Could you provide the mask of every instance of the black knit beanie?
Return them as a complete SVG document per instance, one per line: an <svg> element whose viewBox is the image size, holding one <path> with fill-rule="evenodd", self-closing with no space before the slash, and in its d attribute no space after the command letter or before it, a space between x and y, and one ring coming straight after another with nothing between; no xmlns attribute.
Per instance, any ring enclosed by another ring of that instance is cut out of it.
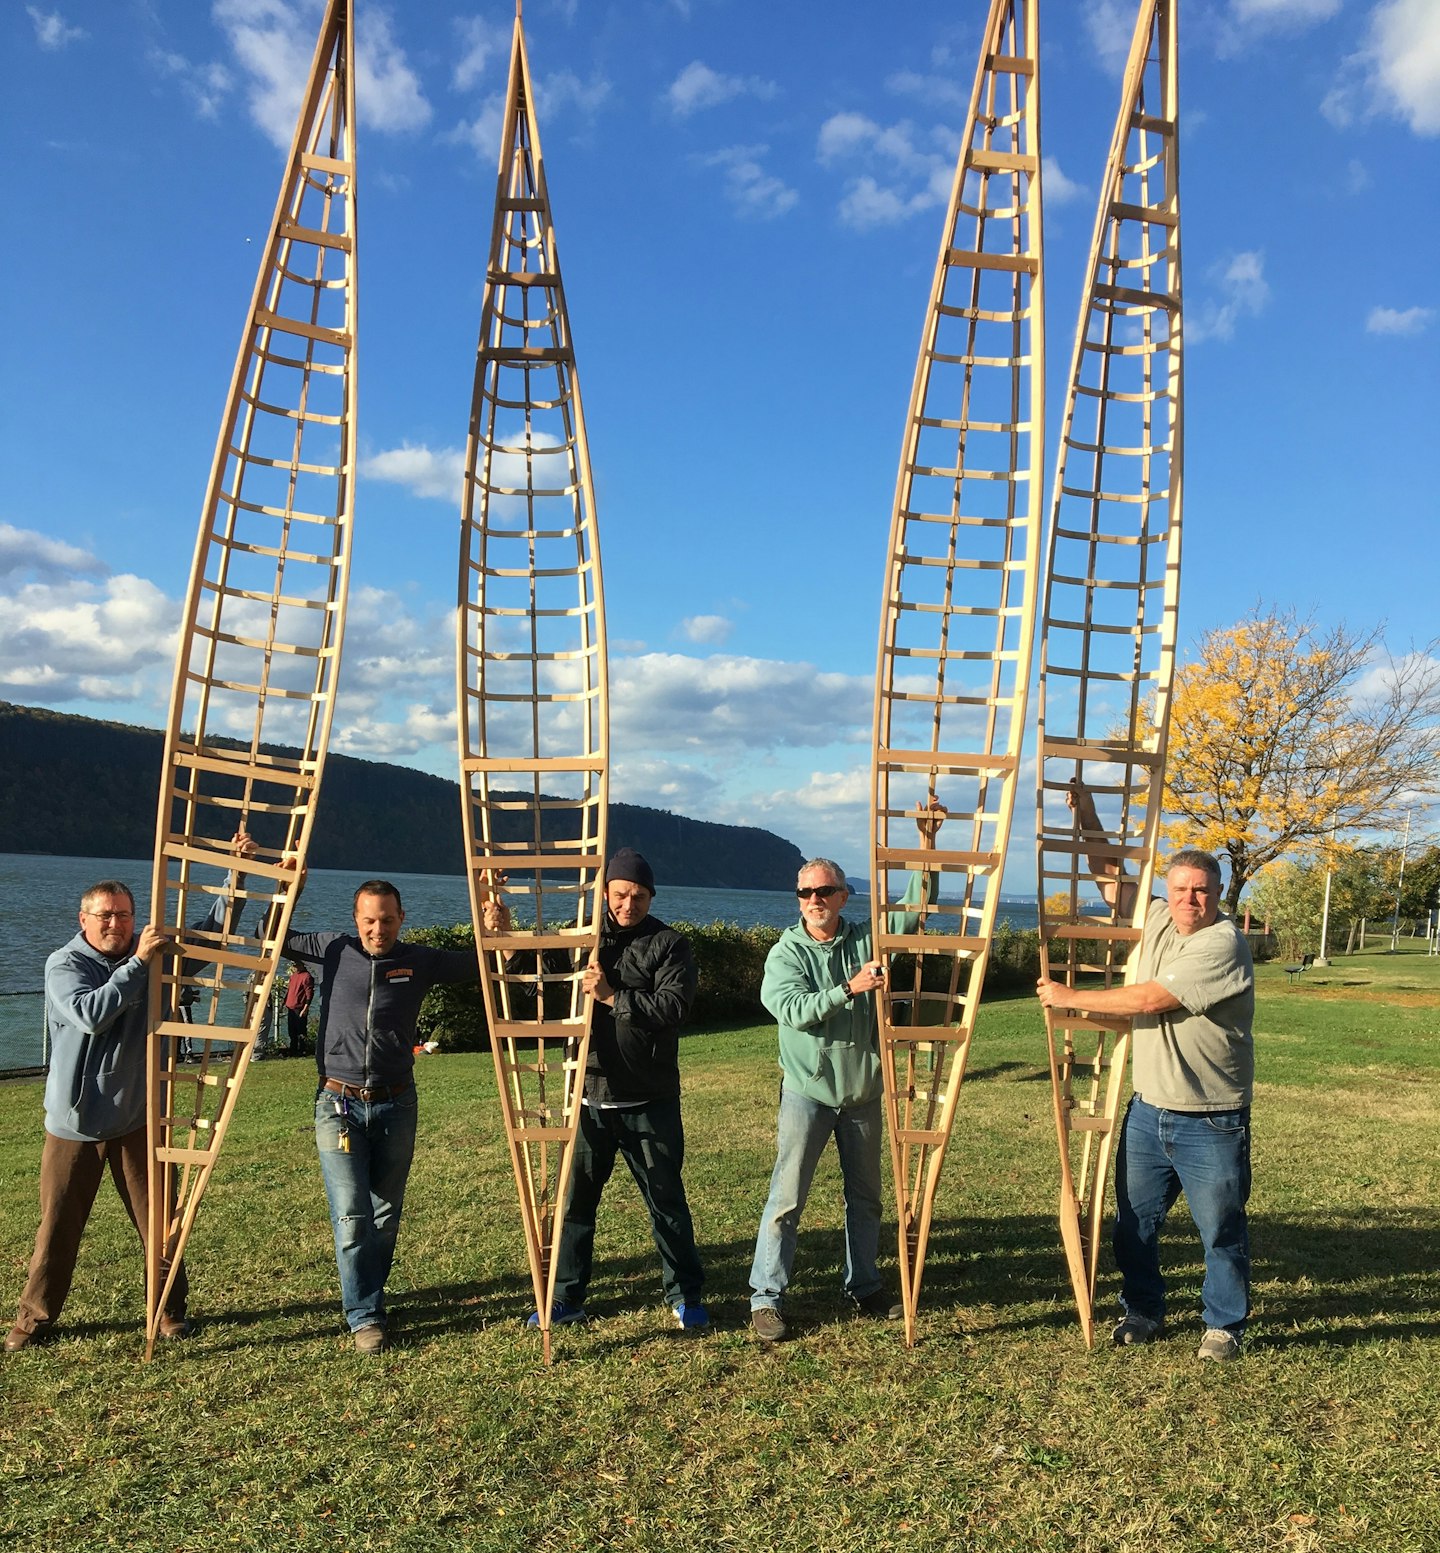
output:
<svg viewBox="0 0 1440 1553"><path fill-rule="evenodd" d="M655 891L655 883L652 869L644 857L637 851L631 848L622 848L613 855L605 870L605 884L618 880L630 882L641 886L653 895Z"/></svg>

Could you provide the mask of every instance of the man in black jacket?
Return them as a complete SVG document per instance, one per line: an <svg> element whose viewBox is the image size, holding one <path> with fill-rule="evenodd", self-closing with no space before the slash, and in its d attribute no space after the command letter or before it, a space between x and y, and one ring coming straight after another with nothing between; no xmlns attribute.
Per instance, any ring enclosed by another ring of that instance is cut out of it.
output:
<svg viewBox="0 0 1440 1553"><path fill-rule="evenodd" d="M404 916L399 893L391 882L376 879L360 885L354 897L355 932L287 933L284 955L312 972L324 996L316 1048L319 1082L315 1105L316 1140L331 1217L346 1320L359 1353L376 1356L387 1346L385 1295L415 1143L417 1105L413 1073L417 1015L431 986L477 981L480 967L473 951L445 951L400 940Z"/></svg>
<svg viewBox="0 0 1440 1553"><path fill-rule="evenodd" d="M598 953L584 972L584 988L595 1000L581 1112L558 1262L552 1323L581 1321L591 1273L597 1208L618 1154L623 1156L645 1200L661 1261L665 1296L681 1328L691 1332L709 1325L701 1298L704 1278L681 1174L684 1152L678 1057L678 1027L690 1010L699 978L688 941L648 912L655 891L652 869L637 851L622 848L608 863L605 882L606 904Z"/></svg>

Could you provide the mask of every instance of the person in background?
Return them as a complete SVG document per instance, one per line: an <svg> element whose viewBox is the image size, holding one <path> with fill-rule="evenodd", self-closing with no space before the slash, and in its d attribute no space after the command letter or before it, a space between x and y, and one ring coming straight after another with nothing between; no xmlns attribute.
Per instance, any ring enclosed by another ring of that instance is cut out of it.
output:
<svg viewBox="0 0 1440 1553"><path fill-rule="evenodd" d="M289 1056L299 1056L305 1053L309 1032L308 1012L314 995L315 983L310 972L300 967L295 967L288 978L285 1000Z"/></svg>

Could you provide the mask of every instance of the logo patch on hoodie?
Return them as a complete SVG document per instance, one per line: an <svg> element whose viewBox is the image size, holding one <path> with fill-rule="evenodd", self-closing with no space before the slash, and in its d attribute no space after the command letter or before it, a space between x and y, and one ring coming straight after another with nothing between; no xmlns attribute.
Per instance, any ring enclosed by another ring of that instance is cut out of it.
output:
<svg viewBox="0 0 1440 1553"><path fill-rule="evenodd" d="M400 982L407 983L413 979L413 969L409 967L401 967L385 970L385 980L389 983L395 983Z"/></svg>

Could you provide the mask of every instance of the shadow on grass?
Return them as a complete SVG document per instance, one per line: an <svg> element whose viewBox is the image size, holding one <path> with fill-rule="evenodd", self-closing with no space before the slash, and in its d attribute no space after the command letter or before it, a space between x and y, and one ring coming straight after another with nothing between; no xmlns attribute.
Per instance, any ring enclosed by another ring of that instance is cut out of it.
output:
<svg viewBox="0 0 1440 1553"><path fill-rule="evenodd" d="M1253 1282L1257 1292L1255 1334L1269 1347L1321 1347L1440 1335L1440 1211L1364 1210L1309 1220L1252 1214ZM1022 1333L1066 1329L1076 1322L1056 1221L1047 1215L966 1216L938 1223L930 1235L921 1298L922 1337L955 1336L954 1318L973 1312L986 1332ZM394 1290L391 1321L400 1346L512 1324L519 1332L534 1303L528 1274L506 1275ZM691 1341L670 1320L663 1306L658 1258L650 1249L629 1257L598 1255L586 1310L602 1325L591 1329L591 1350L628 1350L658 1340ZM212 1346L292 1346L343 1333L338 1297L248 1308L196 1310ZM798 1338L853 1316L843 1289L844 1238L840 1228L802 1229L785 1314ZM748 1273L754 1243L748 1239L700 1245L708 1279L705 1299L716 1329L745 1329L750 1319ZM1192 1225L1181 1210L1161 1241L1174 1322L1198 1319L1203 1265ZM65 1323L65 1336L83 1338L133 1332L130 1322L103 1320ZM1096 1300L1102 1323L1119 1285L1108 1249L1108 1228ZM881 1269L888 1292L899 1293L889 1224L881 1245ZM648 1311L644 1325L622 1319Z"/></svg>

